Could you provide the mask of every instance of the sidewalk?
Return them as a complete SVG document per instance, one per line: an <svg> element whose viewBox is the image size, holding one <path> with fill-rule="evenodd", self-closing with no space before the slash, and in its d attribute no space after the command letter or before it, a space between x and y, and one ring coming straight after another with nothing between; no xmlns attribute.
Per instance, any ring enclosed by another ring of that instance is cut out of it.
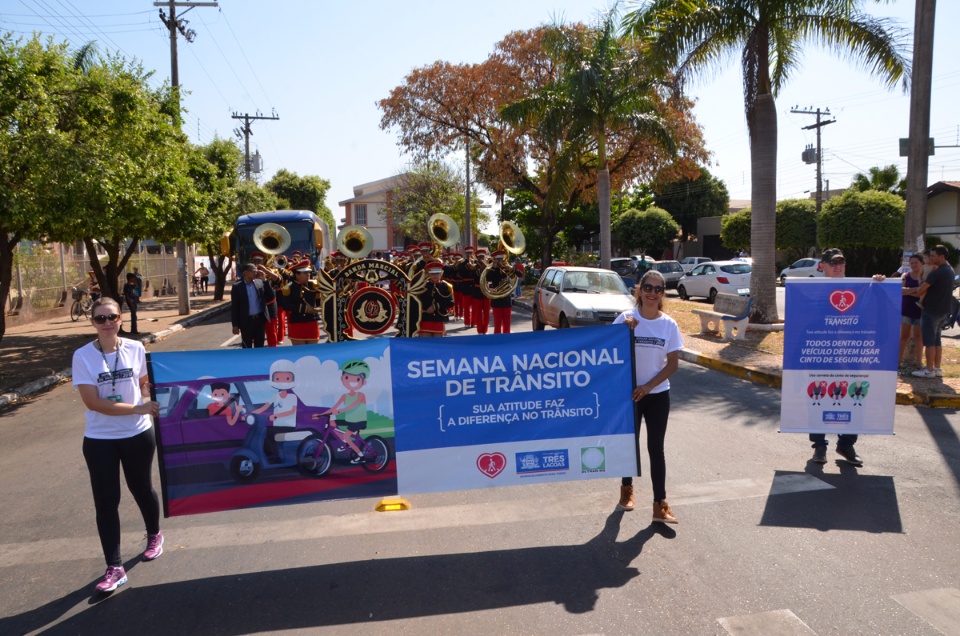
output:
<svg viewBox="0 0 960 636"><path fill-rule="evenodd" d="M746 380L780 388L782 383L782 357L753 349L734 342L725 342L719 336L702 335L698 332L683 333L685 348L679 353L682 360L727 373ZM900 376L898 380L897 404L912 405L946 408L960 408L960 378L924 379ZM532 312L532 304L528 298L514 298L514 305ZM953 338L949 343L955 352L960 345L960 340ZM945 351L948 345L946 337L944 343Z"/></svg>
<svg viewBox="0 0 960 636"><path fill-rule="evenodd" d="M70 379L73 352L96 336L88 318L73 322L67 312L62 316L7 329L0 346L0 409L59 383ZM154 342L202 321L220 312L229 310L229 291L225 292L226 300L214 301L212 292L191 298L191 315L180 316L177 296L171 296L143 299L138 310L138 339L147 344ZM125 327L129 328L129 316L125 309L124 314Z"/></svg>

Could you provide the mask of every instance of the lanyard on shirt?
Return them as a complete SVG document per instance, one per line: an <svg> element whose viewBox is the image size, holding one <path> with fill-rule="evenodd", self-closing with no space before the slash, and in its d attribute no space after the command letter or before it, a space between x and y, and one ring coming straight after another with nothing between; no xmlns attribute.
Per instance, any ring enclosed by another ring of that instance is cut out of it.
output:
<svg viewBox="0 0 960 636"><path fill-rule="evenodd" d="M117 375L117 372L120 354L121 343L118 339L115 355L115 362L113 372L111 375L111 392L115 393L115 387ZM110 371L106 356L98 339L96 342L96 346L102 357L107 371Z"/></svg>

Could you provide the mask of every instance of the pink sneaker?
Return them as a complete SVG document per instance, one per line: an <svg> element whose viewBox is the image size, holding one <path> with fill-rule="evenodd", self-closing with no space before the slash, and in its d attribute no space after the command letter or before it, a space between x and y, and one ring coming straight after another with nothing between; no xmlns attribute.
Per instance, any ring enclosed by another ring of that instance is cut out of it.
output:
<svg viewBox="0 0 960 636"><path fill-rule="evenodd" d="M143 554L143 559L146 561L150 561L159 557L163 553L163 548L162 548L164 540L162 532L153 535L149 534L147 536L147 546Z"/></svg>
<svg viewBox="0 0 960 636"><path fill-rule="evenodd" d="M111 592L127 582L127 578L123 566L109 566L106 571L104 577L101 582L97 584L96 588L98 592L105 593Z"/></svg>

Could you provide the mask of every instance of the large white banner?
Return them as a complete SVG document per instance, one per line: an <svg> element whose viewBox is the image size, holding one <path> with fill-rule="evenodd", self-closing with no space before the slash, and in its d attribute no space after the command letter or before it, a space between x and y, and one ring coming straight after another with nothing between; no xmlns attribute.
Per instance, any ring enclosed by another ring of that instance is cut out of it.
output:
<svg viewBox="0 0 960 636"><path fill-rule="evenodd" d="M901 284L898 279L878 283L868 279L850 279L811 278L807 279L787 279L785 333L780 432L804 433L893 434L897 382L897 365L901 296Z"/></svg>

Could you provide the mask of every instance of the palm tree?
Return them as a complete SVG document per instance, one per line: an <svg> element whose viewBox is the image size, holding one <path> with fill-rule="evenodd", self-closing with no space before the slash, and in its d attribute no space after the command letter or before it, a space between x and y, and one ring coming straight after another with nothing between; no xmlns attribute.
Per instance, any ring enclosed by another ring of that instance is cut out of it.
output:
<svg viewBox="0 0 960 636"><path fill-rule="evenodd" d="M817 43L848 57L892 86L900 82L907 86L909 64L903 52L902 30L888 20L874 18L859 11L864 0L653 0L625 17L624 26L638 36L648 37L653 57L674 69L680 82L692 74L701 73L724 62L730 54L739 52L742 66L745 110L751 146L752 203L751 252L755 262L751 285L753 320L762 323L776 322L778 318L775 297L775 237L777 116L774 98L799 63L802 43Z"/></svg>
<svg viewBox="0 0 960 636"><path fill-rule="evenodd" d="M875 166L868 169L867 174L857 173L852 177L851 188L861 192L875 190L889 192L905 198L906 190L906 180L902 178L896 165L892 164L881 168Z"/></svg>
<svg viewBox="0 0 960 636"><path fill-rule="evenodd" d="M503 109L502 113L507 121L548 124L556 129L560 121L571 130L568 138L577 142L568 146L574 152L595 152L597 169L597 194L599 207L601 267L609 267L611 255L611 185L609 161L609 137L616 131L628 130L633 135L642 135L671 152L675 152L675 145L668 127L659 115L655 99L657 87L652 81L643 79L642 60L636 48L618 34L618 17L615 8L604 15L594 28L558 25L551 27L543 40L548 57L556 61L561 69L559 79L531 97L520 100Z"/></svg>

